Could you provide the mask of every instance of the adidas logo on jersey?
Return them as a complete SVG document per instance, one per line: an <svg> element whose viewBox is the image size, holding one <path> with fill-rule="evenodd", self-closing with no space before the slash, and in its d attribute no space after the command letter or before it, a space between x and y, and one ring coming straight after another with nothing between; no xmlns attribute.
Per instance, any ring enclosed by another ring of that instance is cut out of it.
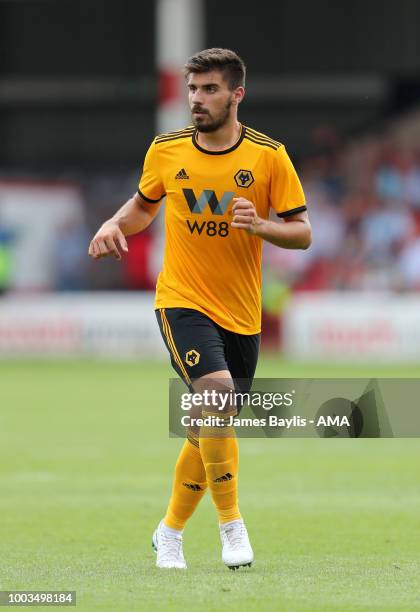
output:
<svg viewBox="0 0 420 612"><path fill-rule="evenodd" d="M233 475L228 472L228 473L215 479L214 480L213 482L218 483L231 480L233 479Z"/></svg>
<svg viewBox="0 0 420 612"><path fill-rule="evenodd" d="M176 174L175 179L189 179L189 177L186 172L184 168L183 168Z"/></svg>

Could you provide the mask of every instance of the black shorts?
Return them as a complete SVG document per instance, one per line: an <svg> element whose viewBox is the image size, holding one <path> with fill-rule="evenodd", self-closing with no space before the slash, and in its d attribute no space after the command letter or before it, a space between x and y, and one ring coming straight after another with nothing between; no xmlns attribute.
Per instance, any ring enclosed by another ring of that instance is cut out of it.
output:
<svg viewBox="0 0 420 612"><path fill-rule="evenodd" d="M260 343L260 334L243 335L224 329L204 314L194 309L176 307L159 309L155 311L162 336L170 354L171 362L173 367L177 373L191 389L191 383L204 375L221 370L229 370L238 392L246 393L250 391L257 363Z"/></svg>

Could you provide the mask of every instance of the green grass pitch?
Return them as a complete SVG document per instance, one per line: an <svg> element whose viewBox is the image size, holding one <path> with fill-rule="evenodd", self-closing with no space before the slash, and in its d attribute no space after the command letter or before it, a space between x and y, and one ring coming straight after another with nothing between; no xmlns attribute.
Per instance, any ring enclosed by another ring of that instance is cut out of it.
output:
<svg viewBox="0 0 420 612"><path fill-rule="evenodd" d="M222 563L216 516L209 495L205 498L185 530L184 549L189 568L186 572L157 570L150 537L166 506L170 490L173 466L181 441L167 438L167 378L173 375L168 365L156 363L102 363L88 362L0 363L0 589L22 589L77 590L77 610L129 611L134 610L256 610L265 611L420 610L420 445L417 439L384 440L266 439L241 440L240 501L256 556L253 568L231 573ZM418 367L367 367L294 365L267 356L260 361L258 376L418 376Z"/></svg>

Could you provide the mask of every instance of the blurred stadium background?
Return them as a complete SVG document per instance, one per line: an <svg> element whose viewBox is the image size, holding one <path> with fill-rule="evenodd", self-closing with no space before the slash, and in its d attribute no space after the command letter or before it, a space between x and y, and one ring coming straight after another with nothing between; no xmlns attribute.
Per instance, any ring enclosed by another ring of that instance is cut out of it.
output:
<svg viewBox="0 0 420 612"><path fill-rule="evenodd" d="M258 559L249 576L226 574L220 564L214 511L207 497L189 525L186 552L190 568L187 577L156 574L149 537L167 502L179 440L167 440L167 380L172 374L153 316L153 290L163 248L162 219L156 221L147 232L130 238L130 251L121 262L88 260L88 241L100 224L136 190L143 157L154 134L189 124L179 69L188 54L209 46L229 46L243 56L249 71L247 94L239 115L243 122L284 142L302 178L314 231L312 248L302 253L264 246L263 350L258 369L259 377L419 376L420 347L420 3L415 0L333 2L210 0L109 1L87 0L0 0L0 588L77 589L80 610L221 609L218 599L229 610L418 610L419 440L242 440L241 500Z"/></svg>
<svg viewBox="0 0 420 612"><path fill-rule="evenodd" d="M130 239L130 251L121 264L112 261L90 262L85 247L101 222L135 191L145 151L156 133L178 128L189 121L179 69L187 55L200 47L229 45L243 55L249 70L247 95L241 109L241 120L285 143L303 181L314 231L314 243L308 252L283 251L266 244L264 259L264 346L294 359L419 361L420 351L420 134L420 52L416 28L420 7L415 1L354 3L344 23L340 4L323 1L310 6L284 0L257 11L253 2L232 0L222 8L209 1L115 2L26 0L0 1L0 292L0 352L1 356L102 355L112 351L114 357L145 357L163 353L150 305L162 250L162 222L154 223L149 230Z"/></svg>

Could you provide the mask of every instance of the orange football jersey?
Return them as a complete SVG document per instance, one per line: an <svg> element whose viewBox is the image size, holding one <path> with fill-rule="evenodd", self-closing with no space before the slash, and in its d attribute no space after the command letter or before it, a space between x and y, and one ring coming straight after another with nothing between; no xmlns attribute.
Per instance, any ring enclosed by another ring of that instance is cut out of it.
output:
<svg viewBox="0 0 420 612"><path fill-rule="evenodd" d="M152 207L166 195L165 226L165 248L163 268L157 280L155 308L185 307L201 311L225 329L242 334L255 334L261 330L261 263L263 240L242 230L231 227L233 198L244 197L255 205L258 216L268 218L271 206L281 218L306 209L304 193L296 172L282 144L248 127L242 126L239 140L231 148L217 152L203 149L197 142L195 128L191 126L177 132L163 134L155 138L147 153L139 186L139 193Z"/></svg>

